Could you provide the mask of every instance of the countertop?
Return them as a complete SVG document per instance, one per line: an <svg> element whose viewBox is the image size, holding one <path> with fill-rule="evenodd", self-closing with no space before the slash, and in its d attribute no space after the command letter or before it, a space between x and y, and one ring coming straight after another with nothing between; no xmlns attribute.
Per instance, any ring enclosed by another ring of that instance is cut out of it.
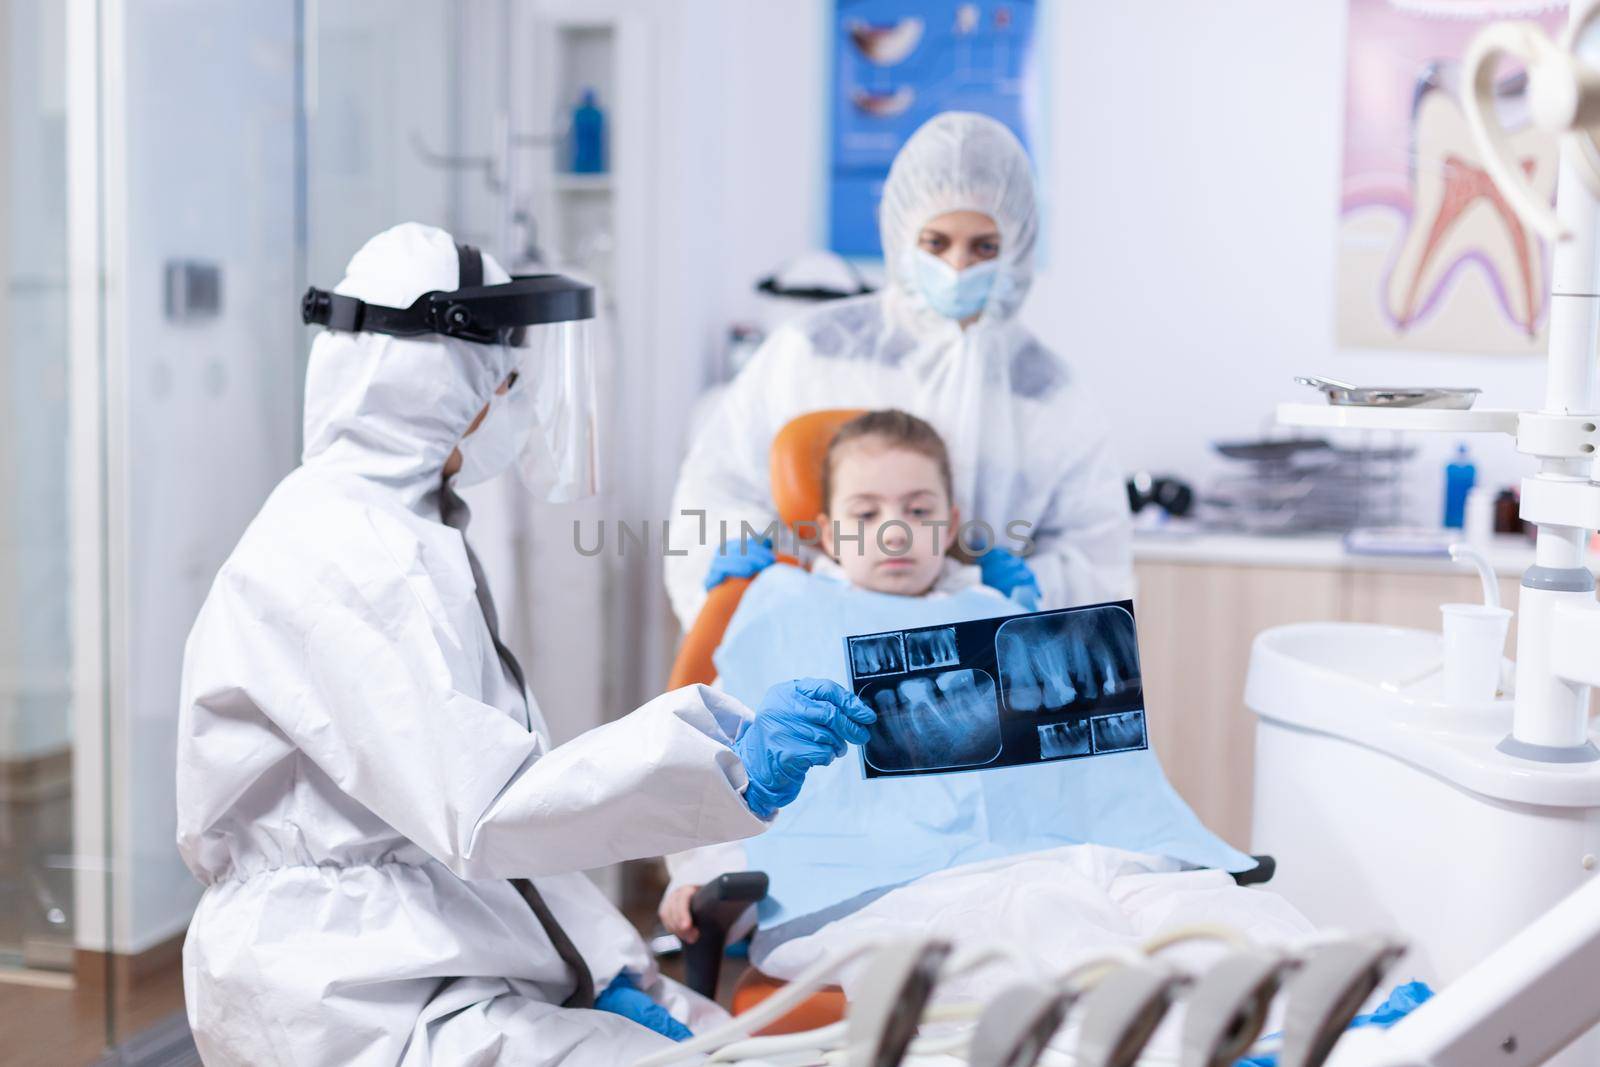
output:
<svg viewBox="0 0 1600 1067"><path fill-rule="evenodd" d="M1230 533L1142 531L1135 534L1133 548L1135 561L1368 571L1401 571L1421 573L1459 573L1469 565L1437 557L1365 555L1346 552L1341 534L1322 534L1273 537ZM1500 577L1519 577L1534 562L1533 540L1521 535L1495 535L1487 553L1492 567ZM1590 570L1600 568L1600 559L1591 553Z"/></svg>

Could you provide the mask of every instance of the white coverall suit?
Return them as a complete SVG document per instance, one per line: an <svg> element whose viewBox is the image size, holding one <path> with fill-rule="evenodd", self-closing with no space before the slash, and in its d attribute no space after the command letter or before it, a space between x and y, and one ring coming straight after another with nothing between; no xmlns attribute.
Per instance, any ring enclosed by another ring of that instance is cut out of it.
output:
<svg viewBox="0 0 1600 1067"><path fill-rule="evenodd" d="M636 932L579 871L753 834L764 828L741 797L746 772L729 745L748 710L706 687L683 688L553 749L537 706L498 653L441 467L514 362L507 349L431 336L413 339L324 331L313 345L307 384L304 463L276 489L219 573L186 646L179 742L178 846L205 889L183 953L189 1021L207 1065L616 1065L664 1046L667 1040L618 1015L564 1008L579 982L557 945L568 934L600 990L623 968L691 1025L690 997L658 976ZM338 292L402 308L424 291L457 288L456 254L449 234L409 224L377 237L353 258ZM543 921L511 879L529 879L553 918ZM487 282L506 280L485 256Z"/></svg>

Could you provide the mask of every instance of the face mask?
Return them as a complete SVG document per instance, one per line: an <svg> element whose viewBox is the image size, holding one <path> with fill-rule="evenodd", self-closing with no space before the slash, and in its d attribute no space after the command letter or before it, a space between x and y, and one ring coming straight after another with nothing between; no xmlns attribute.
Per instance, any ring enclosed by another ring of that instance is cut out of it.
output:
<svg viewBox="0 0 1600 1067"><path fill-rule="evenodd" d="M979 314L987 303L998 273L998 260L983 261L958 271L943 260L917 247L912 258L914 280L931 308L944 316L957 320L965 320Z"/></svg>
<svg viewBox="0 0 1600 1067"><path fill-rule="evenodd" d="M526 388L515 387L503 395L496 395L491 399L488 412L475 431L465 436L457 445L462 457L462 466L452 480L453 487L462 488L486 482L511 467L522 452L534 428L533 412Z"/></svg>

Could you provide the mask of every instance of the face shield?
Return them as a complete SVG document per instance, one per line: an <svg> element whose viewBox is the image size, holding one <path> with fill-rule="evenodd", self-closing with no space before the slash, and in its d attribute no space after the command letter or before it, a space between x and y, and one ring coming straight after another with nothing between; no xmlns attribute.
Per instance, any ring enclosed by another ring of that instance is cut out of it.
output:
<svg viewBox="0 0 1600 1067"><path fill-rule="evenodd" d="M574 501L599 490L597 403L593 343L594 289L558 274L516 276L504 283L484 286L481 254L469 245L458 245L460 288L422 293L408 308L389 307L313 287L302 298L302 321L331 329L409 337L436 334L476 344L503 348L513 356L509 389L491 399L492 418L517 424L509 428L526 442L514 461L527 488L552 502Z"/></svg>
<svg viewBox="0 0 1600 1067"><path fill-rule="evenodd" d="M600 489L596 379L593 355L592 318L544 324L527 329L515 347L519 357L516 379L506 394L532 421L532 430L517 460L518 473L528 490L552 502L568 502L595 494Z"/></svg>

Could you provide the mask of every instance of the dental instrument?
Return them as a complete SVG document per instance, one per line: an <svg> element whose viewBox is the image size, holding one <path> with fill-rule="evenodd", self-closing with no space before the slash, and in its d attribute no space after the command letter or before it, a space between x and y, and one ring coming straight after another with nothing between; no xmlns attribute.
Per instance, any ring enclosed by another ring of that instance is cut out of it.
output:
<svg viewBox="0 0 1600 1067"><path fill-rule="evenodd" d="M1061 1027L1078 995L1074 991L1029 983L1020 983L1003 989L984 1011L973 1034L968 1056L971 1067L1030 1067L1038 1061L1051 1039Z"/></svg>
<svg viewBox="0 0 1600 1067"><path fill-rule="evenodd" d="M1081 1008L1084 1018L1076 1046L1078 1062L1083 1067L1132 1067L1172 1005L1179 987L1187 981L1183 973L1172 967L1153 960L1142 966L1118 968L1103 977L1083 999Z"/></svg>
<svg viewBox="0 0 1600 1067"><path fill-rule="evenodd" d="M1274 952L1247 950L1229 955L1196 980L1189 996L1181 1039L1180 1067L1229 1067L1244 1055L1260 1036L1272 1005L1292 960Z"/></svg>
<svg viewBox="0 0 1600 1067"><path fill-rule="evenodd" d="M1375 991L1385 975L1405 951L1400 943L1388 939L1374 938L1339 942L1318 946L1295 968L1287 983L1288 1007L1278 1067L1321 1067L1364 1001Z"/></svg>
<svg viewBox="0 0 1600 1067"><path fill-rule="evenodd" d="M1071 1061L1076 1067L1133 1067L1164 1017L1181 997L1187 1004L1178 1067L1223 1067L1252 1048L1287 974L1290 1024L1283 1048L1299 1051L1298 1067L1316 1067L1399 952L1397 943L1380 939L1345 940L1329 934L1285 950L1267 950L1230 927L1201 924L1179 928L1132 948L1109 948L1081 955L1053 977L1004 984L986 1003L951 1001L932 1006L934 992L943 983L998 963L1019 968L1024 962L1009 950L989 947L957 949L935 936L868 942L828 956L759 1006L712 1031L637 1063L634 1067L663 1067L699 1053L710 1053L710 1062L770 1065L826 1064L841 1067L883 1067L963 1063L976 1067L1030 1067L1061 1062L1063 1049L1051 1043L1072 1014L1079 1018ZM847 1020L801 1033L759 1037L746 1036L774 1023L819 986L867 955ZM1196 969L1164 956L1172 947L1209 940L1227 950L1218 961Z"/></svg>

